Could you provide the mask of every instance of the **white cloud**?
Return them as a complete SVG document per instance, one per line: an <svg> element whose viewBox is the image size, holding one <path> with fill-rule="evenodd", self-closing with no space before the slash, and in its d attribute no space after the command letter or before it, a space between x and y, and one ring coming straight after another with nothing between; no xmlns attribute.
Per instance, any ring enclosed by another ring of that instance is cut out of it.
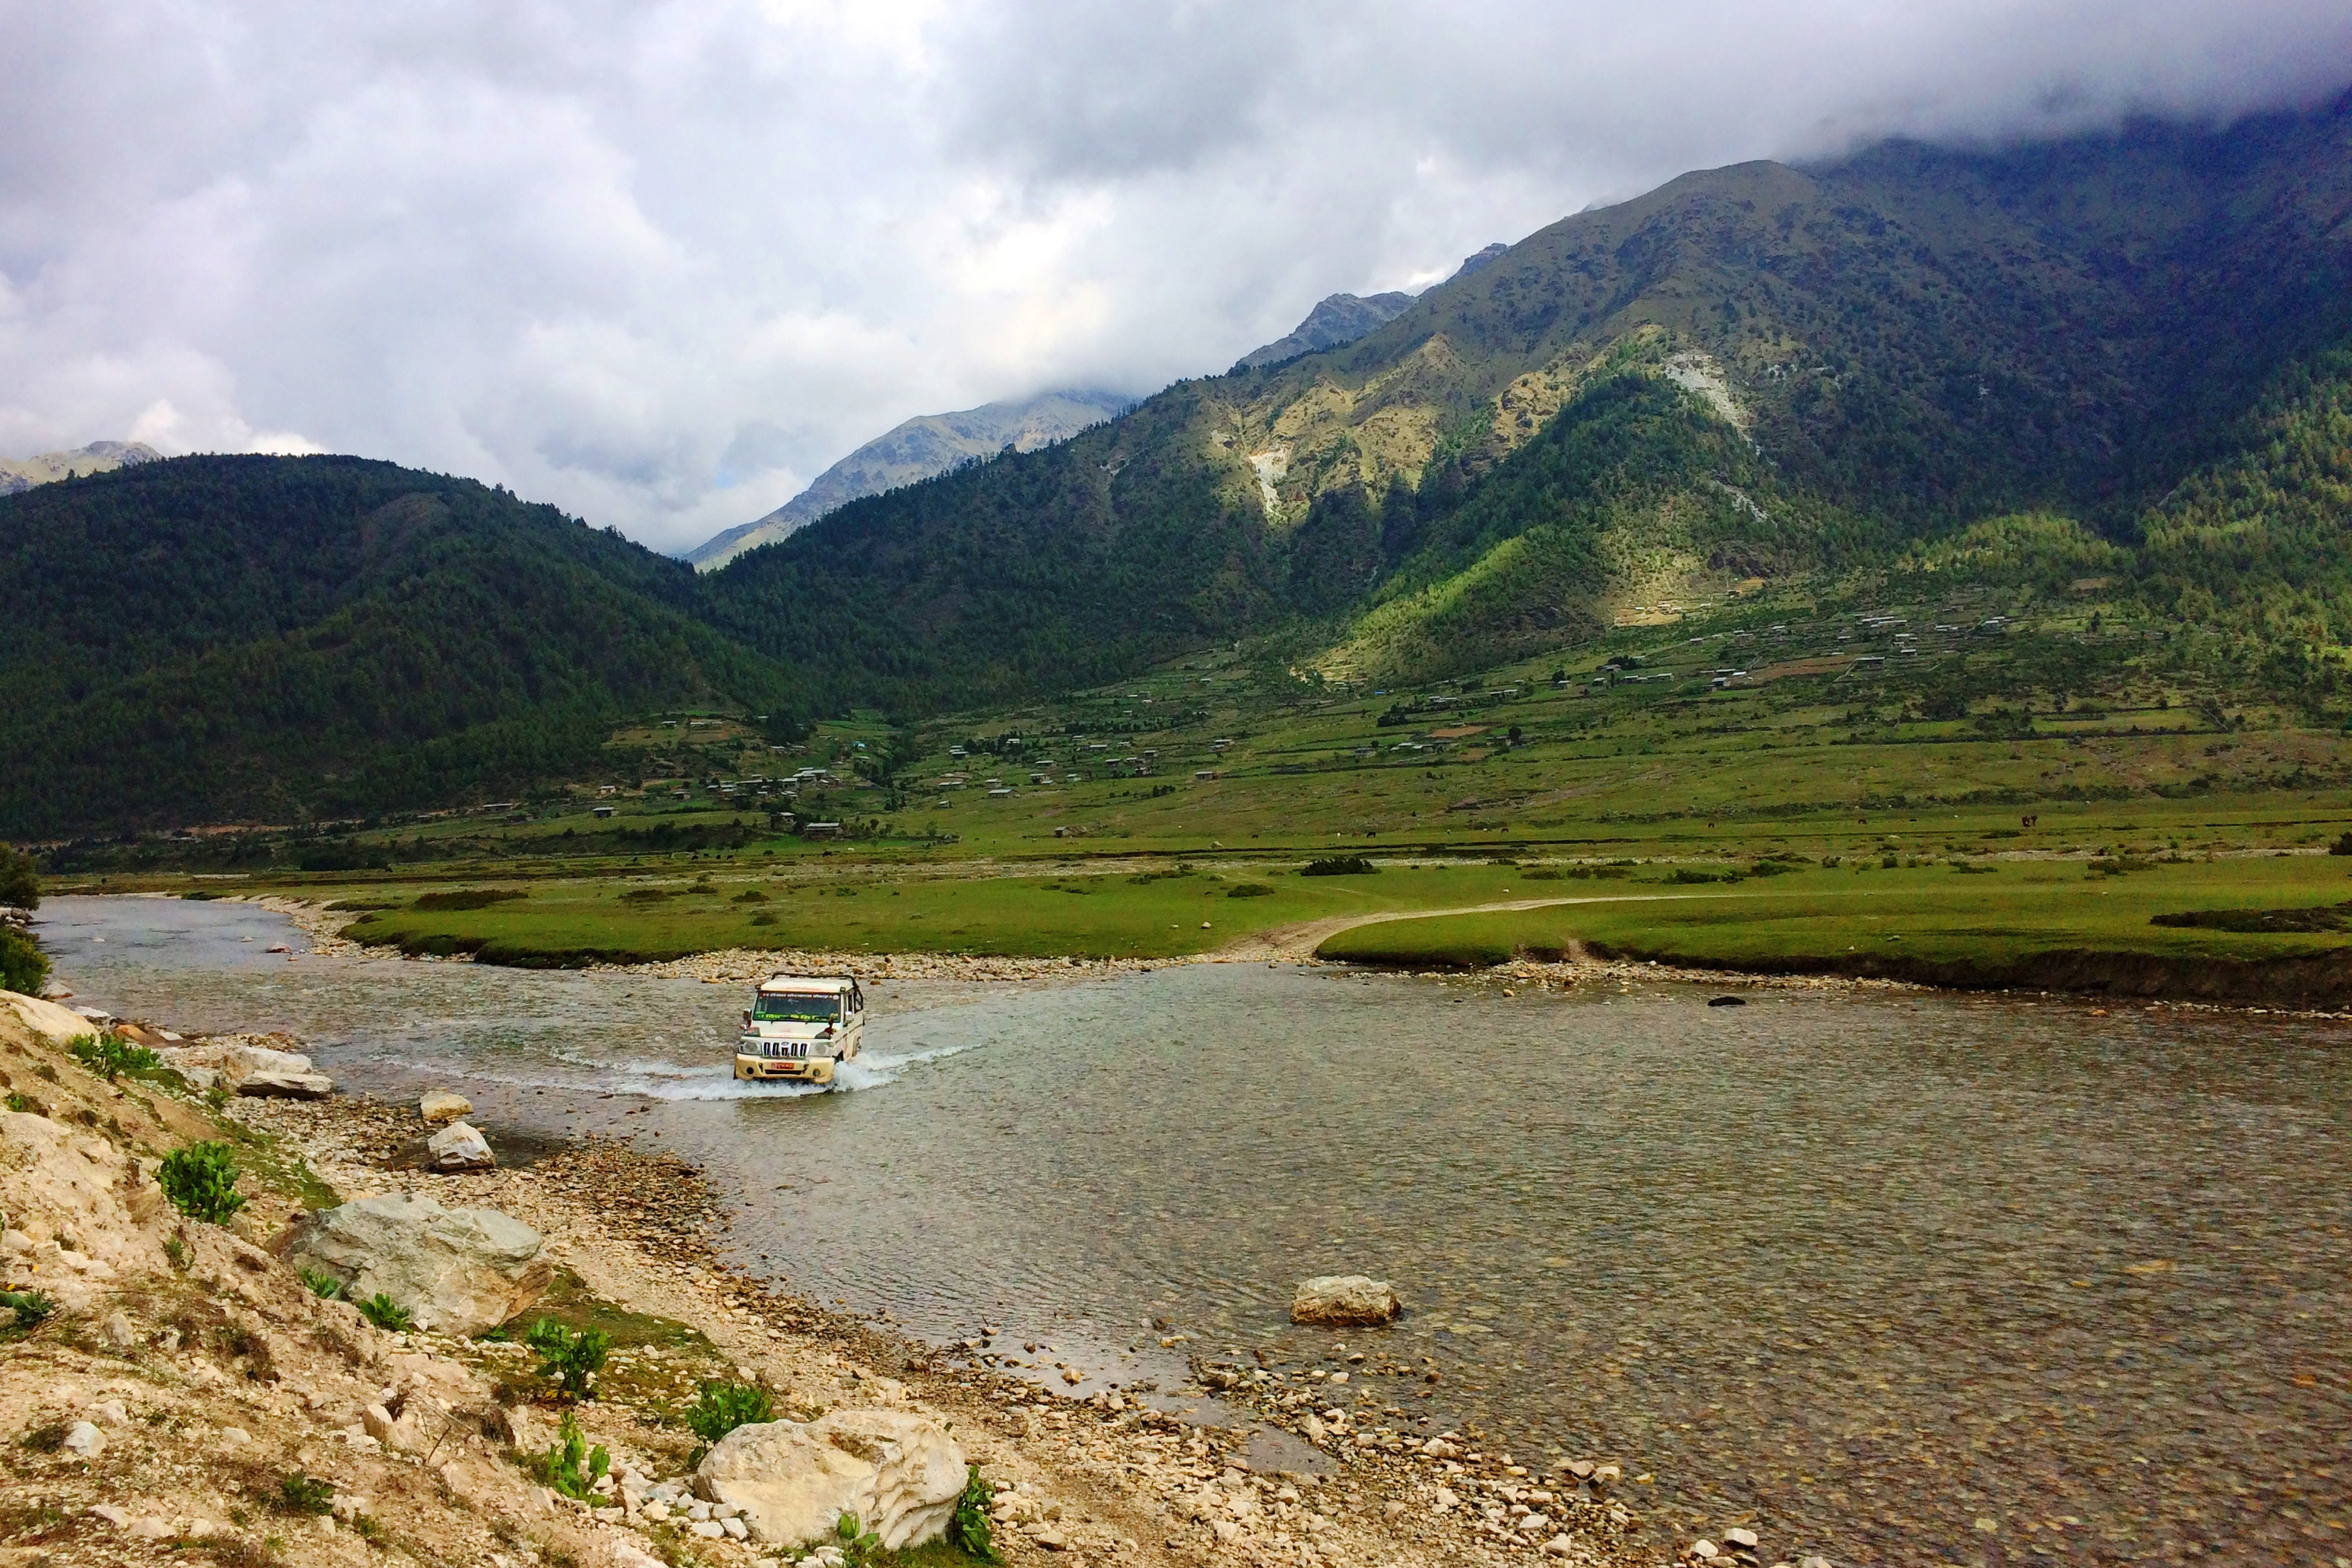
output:
<svg viewBox="0 0 2352 1568"><path fill-rule="evenodd" d="M1325 292L1426 284L1470 250L1699 165L1830 152L1889 131L1975 139L2075 129L2140 110L2218 116L2318 96L2352 79L2352 33L2339 2L1884 0L1660 0L1637 7L1511 0L984 0L885 5L811 0L435 0L401 7L324 0L115 0L103 6L0 6L12 92L0 99L0 451L132 435L174 449L330 447L480 476L673 549L772 507L845 449L905 416L1064 384L1145 391L1276 337Z"/></svg>

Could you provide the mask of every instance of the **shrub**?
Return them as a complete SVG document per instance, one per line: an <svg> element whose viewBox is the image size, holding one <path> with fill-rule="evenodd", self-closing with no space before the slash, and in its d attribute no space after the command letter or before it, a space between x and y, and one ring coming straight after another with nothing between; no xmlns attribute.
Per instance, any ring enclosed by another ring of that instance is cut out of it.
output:
<svg viewBox="0 0 2352 1568"><path fill-rule="evenodd" d="M1243 882L1235 885L1227 891L1226 897L1239 899L1269 896L1276 890L1270 885L1254 882Z"/></svg>
<svg viewBox="0 0 2352 1568"><path fill-rule="evenodd" d="M1377 868L1368 859L1360 856L1318 858L1307 863L1299 873L1303 876L1316 877L1376 874Z"/></svg>
<svg viewBox="0 0 2352 1568"><path fill-rule="evenodd" d="M755 1384L722 1380L709 1380L700 1384L696 1403L686 1411L685 1419L689 1429L707 1443L716 1444L739 1426L773 1420L772 1404L768 1391Z"/></svg>
<svg viewBox="0 0 2352 1568"><path fill-rule="evenodd" d="M335 1488L331 1481L298 1473L289 1473L281 1478L278 1507L285 1513L301 1516L325 1515L331 1511Z"/></svg>
<svg viewBox="0 0 2352 1568"><path fill-rule="evenodd" d="M413 1325L413 1312L402 1307L383 1292L378 1292L369 1298L356 1303L363 1315L378 1328L394 1331L405 1331Z"/></svg>
<svg viewBox="0 0 2352 1568"><path fill-rule="evenodd" d="M553 1320L543 1318L533 1323L523 1342L541 1358L536 1374L556 1384L561 1395L576 1401L594 1398L593 1375L604 1369L610 1353L610 1339L604 1332L593 1329L571 1331Z"/></svg>
<svg viewBox="0 0 2352 1568"><path fill-rule="evenodd" d="M305 1268L299 1270L300 1280L314 1295L326 1300L340 1299L344 1289L344 1282L331 1273L320 1269Z"/></svg>
<svg viewBox="0 0 2352 1568"><path fill-rule="evenodd" d="M501 902L526 899L529 893L522 889L469 889L426 893L414 900L409 908L420 911L478 910Z"/></svg>
<svg viewBox="0 0 2352 1568"><path fill-rule="evenodd" d="M601 1445L590 1448L572 1412L562 1415L557 1443L533 1462L532 1468L551 1489L574 1500L587 1501L593 1494L596 1480L610 1468L609 1452Z"/></svg>
<svg viewBox="0 0 2352 1568"><path fill-rule="evenodd" d="M738 904L758 904L769 901L766 894L756 889L743 890L731 900Z"/></svg>
<svg viewBox="0 0 2352 1568"><path fill-rule="evenodd" d="M959 1497L947 1531L948 1542L971 1557L985 1562L1001 1561L992 1542L989 1510L993 1496L976 1464L968 1466L967 1484Z"/></svg>
<svg viewBox="0 0 2352 1568"><path fill-rule="evenodd" d="M0 988L31 995L38 994L47 977L49 966L47 957L27 935L10 925L0 924Z"/></svg>
<svg viewBox="0 0 2352 1568"><path fill-rule="evenodd" d="M123 1072L155 1068L161 1066L161 1059L153 1050L136 1045L119 1035L110 1033L99 1037L79 1036L68 1042L68 1050L87 1068L112 1082Z"/></svg>
<svg viewBox="0 0 2352 1568"><path fill-rule="evenodd" d="M2339 857L2352 857L2352 831L2346 831L2328 850L2329 856Z"/></svg>
<svg viewBox="0 0 2352 1568"><path fill-rule="evenodd" d="M234 1191L238 1173L229 1145L225 1142L204 1142L184 1146L165 1157L158 1173L158 1182L166 1196L186 1216L208 1223L226 1224L247 1202Z"/></svg>
<svg viewBox="0 0 2352 1568"><path fill-rule="evenodd" d="M37 910L40 900L38 879L33 857L0 842L0 906L24 909L29 910Z"/></svg>

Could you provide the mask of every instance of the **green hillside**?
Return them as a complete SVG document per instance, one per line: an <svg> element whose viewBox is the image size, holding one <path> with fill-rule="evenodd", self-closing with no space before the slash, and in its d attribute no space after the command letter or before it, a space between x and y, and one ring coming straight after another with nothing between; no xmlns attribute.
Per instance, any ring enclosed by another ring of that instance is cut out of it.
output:
<svg viewBox="0 0 2352 1568"><path fill-rule="evenodd" d="M777 669L694 620L691 569L485 486L347 458L186 458L42 487L0 502L0 835L28 836L246 819L279 822L451 801L592 767L617 719L689 701L761 706L789 700Z"/></svg>
<svg viewBox="0 0 2352 1568"><path fill-rule="evenodd" d="M1743 165L1687 175L1643 198L1556 223L1355 344L1266 368L1181 384L1078 440L857 503L780 545L747 555L709 583L715 618L830 691L904 710L970 706L1109 677L1191 646L1257 636L1328 676L1395 679L1446 672L1621 626L1672 622L1691 605L1896 560L1917 542L2011 513L2063 515L2128 549L2149 528L2151 590L2281 670L2273 645L2296 620L2219 584L2204 598L2170 594L2182 509L2201 507L2199 474L2238 495L2293 451L2273 433L2352 333L2352 100L2324 113L2252 121L2223 132L2158 126L1991 154L1891 143L1832 166ZM2294 532L2332 573L2328 522L2313 514Z"/></svg>

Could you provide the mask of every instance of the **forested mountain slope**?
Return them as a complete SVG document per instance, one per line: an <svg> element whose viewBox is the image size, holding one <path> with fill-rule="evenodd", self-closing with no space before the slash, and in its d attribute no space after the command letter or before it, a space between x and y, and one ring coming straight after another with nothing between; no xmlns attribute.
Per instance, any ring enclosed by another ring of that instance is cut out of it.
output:
<svg viewBox="0 0 2352 1568"><path fill-rule="evenodd" d="M1119 669L1159 653L1310 617L1328 624L1327 668L1379 674L1425 655L1459 664L1511 643L1510 626L1599 625L1755 575L1799 573L2005 512L2062 510L2129 543L2147 510L2205 465L2231 462L2251 412L2352 333L2352 103L2213 131L2165 125L2000 153L1895 143L1820 168L1753 163L1687 175L1643 198L1553 224L1347 347L1171 388L1118 421L1041 453L1001 459L853 506L711 580L714 616L830 690L913 705L960 705ZM1600 379L1633 374L1675 384L1748 456L1669 489L1622 486L1610 519L1554 487L1514 489L1519 510L1476 496ZM1485 553L1446 556L1500 607L1413 630L1407 592L1459 600L1416 554L1428 537L1462 538L1452 513L1475 505ZM1580 510L1593 546L1570 559L1528 545L1481 560L1563 509Z"/></svg>
<svg viewBox="0 0 2352 1568"><path fill-rule="evenodd" d="M207 457L173 459L41 487L0 501L0 836L42 836L92 827L297 817L444 802L588 766L618 717L685 701L731 699L749 706L786 699L779 670L694 620L691 568L479 484L349 458Z"/></svg>

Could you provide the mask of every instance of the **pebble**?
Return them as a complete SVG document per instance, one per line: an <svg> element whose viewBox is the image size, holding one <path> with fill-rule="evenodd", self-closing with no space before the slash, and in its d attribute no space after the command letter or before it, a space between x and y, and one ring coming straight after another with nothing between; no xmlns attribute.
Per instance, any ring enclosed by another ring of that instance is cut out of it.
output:
<svg viewBox="0 0 2352 1568"><path fill-rule="evenodd" d="M104 1437L96 1426L86 1420L74 1424L61 1443L62 1449L84 1459L94 1459L104 1448Z"/></svg>

